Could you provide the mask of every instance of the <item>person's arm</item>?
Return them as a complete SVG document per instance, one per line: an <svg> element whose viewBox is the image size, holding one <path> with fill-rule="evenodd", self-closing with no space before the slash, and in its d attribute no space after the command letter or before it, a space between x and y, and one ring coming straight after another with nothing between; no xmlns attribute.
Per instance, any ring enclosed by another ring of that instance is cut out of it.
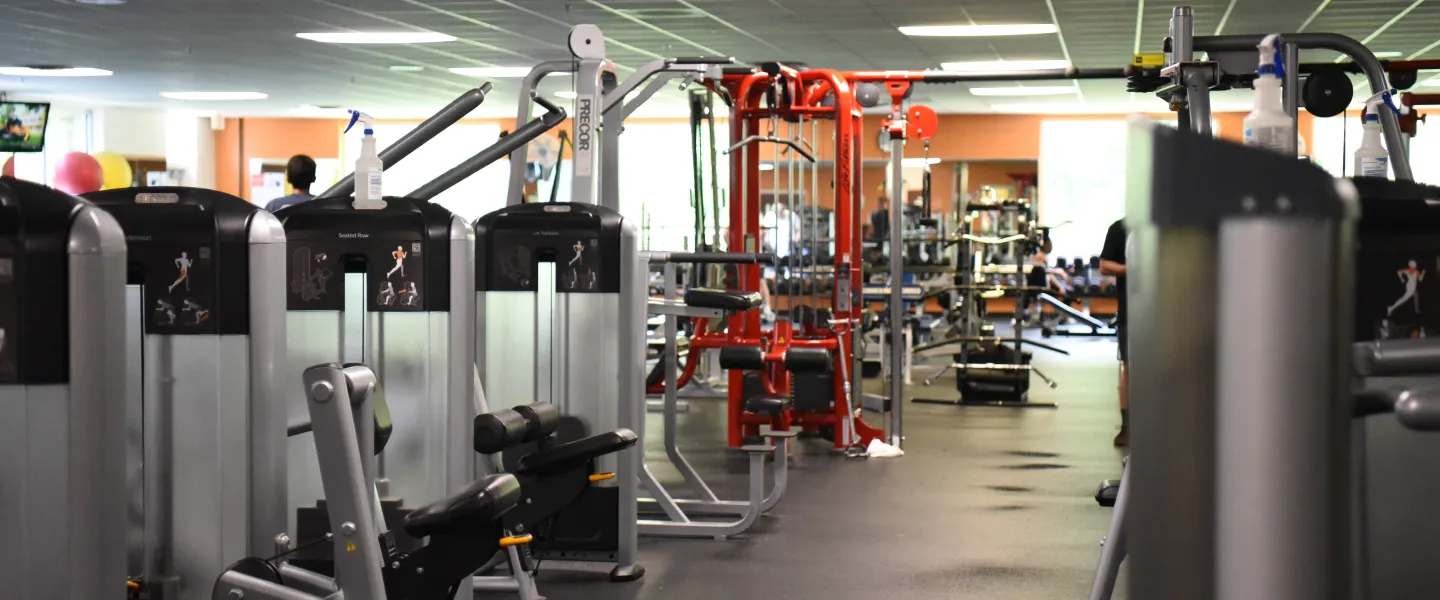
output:
<svg viewBox="0 0 1440 600"><path fill-rule="evenodd" d="M1126 275L1127 265L1103 258L1100 262L1100 273L1103 275L1120 277Z"/></svg>

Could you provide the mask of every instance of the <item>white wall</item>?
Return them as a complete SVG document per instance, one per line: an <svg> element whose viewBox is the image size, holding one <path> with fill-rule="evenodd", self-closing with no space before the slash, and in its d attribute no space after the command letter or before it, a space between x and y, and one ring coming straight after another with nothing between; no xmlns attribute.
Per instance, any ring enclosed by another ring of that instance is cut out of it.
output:
<svg viewBox="0 0 1440 600"><path fill-rule="evenodd" d="M94 109L93 139L94 143L93 151L107 151L130 157L158 158L166 157L166 142L167 112L162 110L110 107Z"/></svg>
<svg viewBox="0 0 1440 600"><path fill-rule="evenodd" d="M172 184L204 188L213 188L215 184L214 134L210 126L211 120L186 111L170 111L165 116L164 127L163 154L169 170L182 170L182 178Z"/></svg>

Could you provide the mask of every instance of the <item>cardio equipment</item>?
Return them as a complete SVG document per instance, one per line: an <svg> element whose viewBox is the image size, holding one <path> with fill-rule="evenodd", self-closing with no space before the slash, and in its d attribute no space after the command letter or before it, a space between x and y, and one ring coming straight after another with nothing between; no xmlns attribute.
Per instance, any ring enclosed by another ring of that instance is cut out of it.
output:
<svg viewBox="0 0 1440 600"><path fill-rule="evenodd" d="M86 201L44 186L0 176L0 409L6 413L0 420L0 512L0 575L7 597L82 600L120 597L126 572L126 545L125 491L125 429L115 424L125 422L125 371L116 358L125 355L124 279L126 255L124 235L113 217Z"/></svg>
<svg viewBox="0 0 1440 600"><path fill-rule="evenodd" d="M274 552L295 530L286 524L285 390L281 384L287 353L283 296L285 236L278 219L248 201L217 191L180 187L148 187L93 192L84 196L113 216L125 230L127 243L126 350L112 357L126 365L128 524L130 530L129 567L145 597L162 600L201 597L226 565L245 555Z"/></svg>

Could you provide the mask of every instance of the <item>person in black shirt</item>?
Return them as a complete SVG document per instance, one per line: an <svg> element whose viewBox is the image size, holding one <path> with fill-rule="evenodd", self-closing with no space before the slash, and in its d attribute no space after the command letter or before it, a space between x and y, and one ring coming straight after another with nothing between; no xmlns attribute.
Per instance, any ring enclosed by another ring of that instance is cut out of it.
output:
<svg viewBox="0 0 1440 600"><path fill-rule="evenodd" d="M1126 229L1122 219L1114 222L1108 229L1100 258L1100 271L1102 275L1112 276L1116 278L1117 309L1116 328L1120 366L1119 377L1119 404L1122 422L1120 431L1114 439L1114 445L1120 447L1128 445L1128 392L1126 312L1126 277L1128 246L1128 238Z"/></svg>

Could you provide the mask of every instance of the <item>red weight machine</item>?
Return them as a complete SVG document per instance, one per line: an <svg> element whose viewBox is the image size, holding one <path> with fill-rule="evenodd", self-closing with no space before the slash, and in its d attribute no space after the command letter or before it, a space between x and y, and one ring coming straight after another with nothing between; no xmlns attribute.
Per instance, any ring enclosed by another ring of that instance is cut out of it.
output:
<svg viewBox="0 0 1440 600"><path fill-rule="evenodd" d="M726 74L708 84L731 98L730 139L740 142L730 153L731 167L729 249L742 252L758 252L761 238L761 154L757 141L784 142L775 138L774 124L782 120L795 126L818 118L834 122L833 178L835 226L832 259L834 283L829 299L829 313L797 324L783 320L767 331L762 329L759 314L754 310L731 317L723 337L698 335L691 348L723 346L722 357L749 355L747 369L760 374L765 396L785 401L785 409L762 415L747 409L745 369L732 368L728 374L729 446L740 446L746 437L758 436L761 424L785 431L794 426L828 435L837 450L866 445L873 439L883 439L883 431L866 423L858 413L858 376L853 370L852 332L858 327L861 312L860 233L861 110L843 73L827 69L798 69L772 63L752 72ZM817 358L828 361L834 375L826 410L793 406L787 401L794 392L792 370L802 364L812 366ZM737 268L737 289L757 292L762 284L761 265L742 265ZM773 124L767 140L761 126L766 120ZM792 150L805 155L804 149L792 145ZM812 140L818 152L819 140Z"/></svg>

